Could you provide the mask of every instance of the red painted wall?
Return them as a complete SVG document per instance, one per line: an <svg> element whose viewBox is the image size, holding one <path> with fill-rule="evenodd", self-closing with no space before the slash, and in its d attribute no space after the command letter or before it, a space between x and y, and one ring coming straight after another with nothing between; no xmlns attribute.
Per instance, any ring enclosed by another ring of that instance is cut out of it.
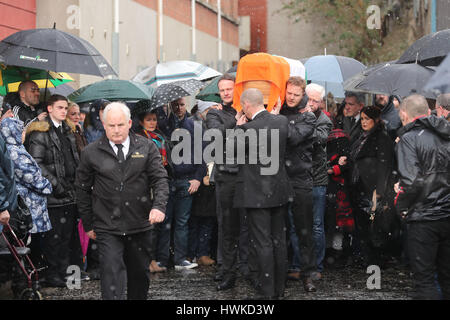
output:
<svg viewBox="0 0 450 320"><path fill-rule="evenodd" d="M3 39L8 36L16 32L21 30L32 29L36 27L36 0L0 0L0 39Z"/></svg>
<svg viewBox="0 0 450 320"><path fill-rule="evenodd" d="M239 9L238 7L239 16L250 16L251 40L251 47L250 52L267 52L267 25L268 15L267 0L239 0Z"/></svg>

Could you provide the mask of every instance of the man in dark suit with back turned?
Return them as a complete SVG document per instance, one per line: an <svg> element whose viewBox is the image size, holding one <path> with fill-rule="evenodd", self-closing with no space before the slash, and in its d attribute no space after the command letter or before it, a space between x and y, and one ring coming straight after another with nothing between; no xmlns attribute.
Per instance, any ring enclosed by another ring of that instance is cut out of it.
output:
<svg viewBox="0 0 450 320"><path fill-rule="evenodd" d="M251 88L244 91L240 98L243 114L238 120L236 129L242 129L244 134L236 133L237 149L237 156L239 160L241 147L245 145L245 164L240 164L236 184L235 206L246 208L249 224L251 259L256 259L250 264L258 266L256 277L258 297L263 298L278 298L284 295L287 261L285 218L288 200L294 196L289 183L285 168L285 156L286 142L288 135L288 122L287 118L270 114L264 107L262 94L259 90ZM256 136L258 141L249 141L246 136ZM251 150L257 146L257 155Z"/></svg>

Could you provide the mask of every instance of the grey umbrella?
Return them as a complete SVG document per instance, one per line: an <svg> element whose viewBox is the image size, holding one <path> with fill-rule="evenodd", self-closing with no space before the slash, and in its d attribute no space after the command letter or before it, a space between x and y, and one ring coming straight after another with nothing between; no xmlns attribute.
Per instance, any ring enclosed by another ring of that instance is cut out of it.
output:
<svg viewBox="0 0 450 320"><path fill-rule="evenodd" d="M446 29L430 34L426 35L415 42L408 48L398 60L398 63L412 63L416 62L421 64L425 66L438 66L450 51L450 29Z"/></svg>
<svg viewBox="0 0 450 320"><path fill-rule="evenodd" d="M387 64L377 68L373 68L358 84L354 85L355 90L370 93L392 95L397 95L401 97L405 97L415 93L423 94L429 98L435 98L434 95L426 94L423 90L424 86L434 73L434 70L430 68L424 67L418 64Z"/></svg>
<svg viewBox="0 0 450 320"><path fill-rule="evenodd" d="M186 96L195 95L205 84L197 80L192 79L186 80L173 82L160 85L155 91L151 99L151 104L156 108L164 105L170 102Z"/></svg>
<svg viewBox="0 0 450 320"><path fill-rule="evenodd" d="M436 70L435 74L430 78L424 89L425 92L431 92L437 96L444 93L450 93L450 53Z"/></svg>
<svg viewBox="0 0 450 320"><path fill-rule="evenodd" d="M7 65L21 66L44 70L49 70L57 72L67 72L94 75L104 77L110 75L117 75L104 57L87 41L71 34L52 28L54 29L32 29L17 32L4 39L0 43L0 61Z"/></svg>

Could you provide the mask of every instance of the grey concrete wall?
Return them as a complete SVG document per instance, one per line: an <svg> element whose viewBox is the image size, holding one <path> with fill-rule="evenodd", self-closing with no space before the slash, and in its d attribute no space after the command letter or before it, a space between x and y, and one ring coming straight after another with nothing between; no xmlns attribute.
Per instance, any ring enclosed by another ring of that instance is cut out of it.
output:
<svg viewBox="0 0 450 320"><path fill-rule="evenodd" d="M324 54L324 48L320 46L320 35L324 32L331 32L326 27L326 23L323 24L315 22L314 25L303 18L298 22L294 22L294 17L289 18L287 12L277 12L282 6L282 0L271 0L267 1L268 7L268 46L267 44L268 53L279 55L294 59L306 58L311 56ZM330 45L327 49L327 54L333 54L336 48Z"/></svg>

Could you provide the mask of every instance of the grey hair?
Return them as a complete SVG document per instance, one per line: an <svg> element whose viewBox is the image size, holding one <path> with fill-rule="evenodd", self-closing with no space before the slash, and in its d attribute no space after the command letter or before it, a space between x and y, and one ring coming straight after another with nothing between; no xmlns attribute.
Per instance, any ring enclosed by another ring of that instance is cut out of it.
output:
<svg viewBox="0 0 450 320"><path fill-rule="evenodd" d="M255 88L249 88L244 91L241 96L240 99L241 105L245 102L249 103L250 105L255 107L264 105L264 97L261 91Z"/></svg>
<svg viewBox="0 0 450 320"><path fill-rule="evenodd" d="M113 102L109 104L108 104L104 110L103 109L102 120L104 122L106 122L107 116L107 115L111 109L116 110L118 109L122 111L126 118L126 121L129 121L131 119L131 115L130 110L124 103L120 102Z"/></svg>
<svg viewBox="0 0 450 320"><path fill-rule="evenodd" d="M365 94L363 93L358 92L346 91L345 94L345 98L355 97L357 103L362 104L366 103L365 102Z"/></svg>
<svg viewBox="0 0 450 320"><path fill-rule="evenodd" d="M307 85L305 91L308 96L308 92L313 91L318 92L320 95L322 101L325 97L325 89L323 86L313 83L311 83Z"/></svg>
<svg viewBox="0 0 450 320"><path fill-rule="evenodd" d="M414 118L421 115L428 114L429 108L427 100L422 96L417 94L413 94L404 99L400 105L400 109L405 111L410 118Z"/></svg>
<svg viewBox="0 0 450 320"><path fill-rule="evenodd" d="M445 93L447 94L442 94L438 96L436 101L437 105L442 107L445 109L450 111L450 93Z"/></svg>

